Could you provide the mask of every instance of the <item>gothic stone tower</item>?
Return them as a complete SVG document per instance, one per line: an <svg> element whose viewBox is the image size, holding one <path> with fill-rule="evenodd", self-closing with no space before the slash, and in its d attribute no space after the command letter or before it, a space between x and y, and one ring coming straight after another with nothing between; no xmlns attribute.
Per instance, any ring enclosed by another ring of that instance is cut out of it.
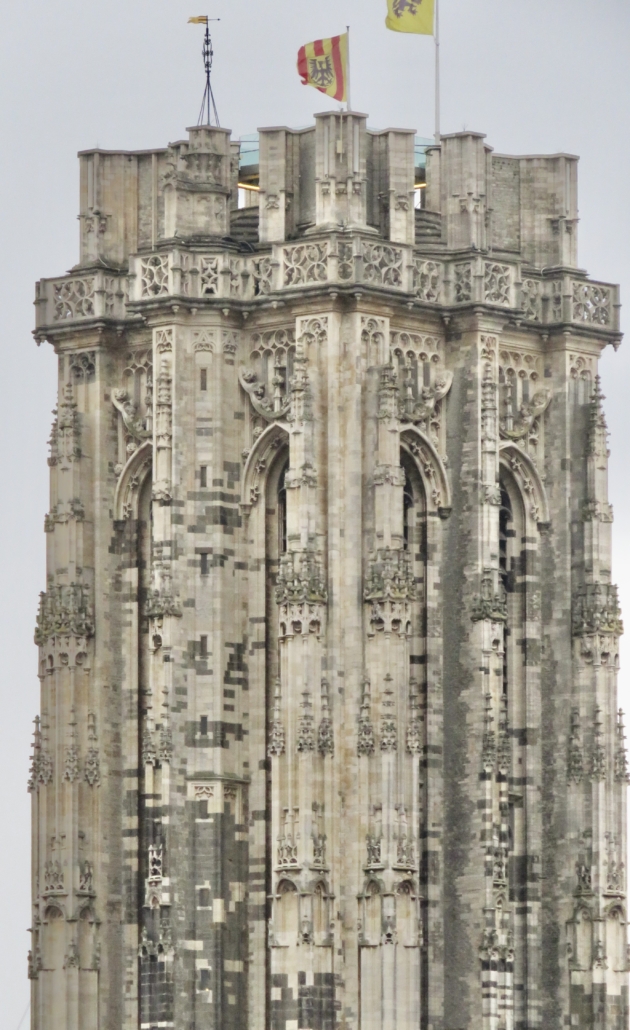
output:
<svg viewBox="0 0 630 1030"><path fill-rule="evenodd" d="M264 129L248 198L258 204L238 208L239 148L222 129L199 127L165 150L81 154L81 261L68 275L38 284L36 334L59 354L59 399L50 443L51 501L47 517L48 581L36 623L42 688L31 781L33 816L32 1030L458 1030L623 1030L628 1019L625 852L626 754L616 694L620 613L611 575L606 430L596 369L602 348L619 343L617 287L592 281L577 266L577 160L569 156L498 157L475 132L448 136L428 151L422 208L414 204L414 133L369 131L364 115L327 112L308 130Z"/></svg>

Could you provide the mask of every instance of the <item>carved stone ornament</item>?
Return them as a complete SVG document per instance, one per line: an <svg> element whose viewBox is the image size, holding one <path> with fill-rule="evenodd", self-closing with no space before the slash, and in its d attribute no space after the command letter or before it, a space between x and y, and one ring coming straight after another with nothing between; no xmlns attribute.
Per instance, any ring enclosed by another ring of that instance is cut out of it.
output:
<svg viewBox="0 0 630 1030"><path fill-rule="evenodd" d="M505 622L507 618L507 598L503 586L499 583L499 589L495 590L493 584L493 575L492 570L484 570L481 582L481 592L473 600L471 616L473 622L489 619L494 622Z"/></svg>
<svg viewBox="0 0 630 1030"><path fill-rule="evenodd" d="M371 835L366 836L367 854L367 864L369 867L380 866L382 863L382 843L381 838Z"/></svg>
<svg viewBox="0 0 630 1030"><path fill-rule="evenodd" d="M623 634L623 625L619 603L617 586L610 584L594 583L585 585L578 589L574 597L572 618L573 636L581 636L595 634L609 634L617 636Z"/></svg>
<svg viewBox="0 0 630 1030"><path fill-rule="evenodd" d="M408 367L406 371L408 376L403 385L403 396L400 403L400 417L402 422L411 422L417 425L425 432L429 433L437 404L445 398L451 389L453 378L453 371L442 369L431 386L422 386L418 388L417 395L414 396L413 386L410 380L412 369Z"/></svg>
<svg viewBox="0 0 630 1030"><path fill-rule="evenodd" d="M87 750L84 766L84 774L86 782L92 787L100 785L100 771L99 752L96 747L92 746Z"/></svg>
<svg viewBox="0 0 630 1030"><path fill-rule="evenodd" d="M510 468L517 478L523 494L529 503L529 514L534 521L540 522L543 517L541 512L540 495L534 480L527 467L523 457L512 453L508 453L508 462Z"/></svg>
<svg viewBox="0 0 630 1030"><path fill-rule="evenodd" d="M239 370L239 381L242 387L248 395L255 411L269 421L283 419L289 411L290 405L290 399L286 390L286 381L283 374L283 370L277 368L271 383L272 391L270 396L268 386L259 380L255 372L250 369Z"/></svg>
<svg viewBox="0 0 630 1030"><path fill-rule="evenodd" d="M410 685L410 715L408 724L406 745L408 754L417 755L421 754L422 750L421 723L420 710L418 702L418 686L415 680L411 680Z"/></svg>
<svg viewBox="0 0 630 1030"><path fill-rule="evenodd" d="M493 888L503 888L507 885L508 879L508 850L506 844L498 844L493 850L492 858L493 880Z"/></svg>
<svg viewBox="0 0 630 1030"><path fill-rule="evenodd" d="M309 691L303 692L303 700L302 705L303 713L299 721L298 727L297 744L297 751L302 753L315 751L316 743L316 737Z"/></svg>
<svg viewBox="0 0 630 1030"><path fill-rule="evenodd" d="M330 718L322 718L318 731L318 735L317 750L321 756L334 754L334 733L332 723Z"/></svg>
<svg viewBox="0 0 630 1030"><path fill-rule="evenodd" d="M592 895L592 872L591 867L579 861L576 865L577 886L575 892L577 896L588 896Z"/></svg>
<svg viewBox="0 0 630 1030"><path fill-rule="evenodd" d="M602 781L606 779L606 751L603 743L603 739L601 717L601 711L599 707L595 708L593 742L591 750L590 775L591 780L596 781Z"/></svg>
<svg viewBox="0 0 630 1030"><path fill-rule="evenodd" d="M627 753L625 741L625 733L623 717L623 712L620 708L617 714L616 737L616 745L614 761L614 777L616 782L625 783L629 783L629 775Z"/></svg>
<svg viewBox="0 0 630 1030"><path fill-rule="evenodd" d="M621 897L625 896L625 864L619 855L618 843L612 834L608 833L606 835L607 842L606 855L606 895L617 897Z"/></svg>
<svg viewBox="0 0 630 1030"><path fill-rule="evenodd" d="M594 949L593 968L607 969L608 965L606 960L605 947L602 941L598 940L595 944Z"/></svg>
<svg viewBox="0 0 630 1030"><path fill-rule="evenodd" d="M413 843L407 836L400 836L396 843L396 864L407 869L412 869L415 865L415 855Z"/></svg>
<svg viewBox="0 0 630 1030"><path fill-rule="evenodd" d="M384 916L383 923L383 931L381 935L381 944L396 946L398 939L398 934L396 928L394 915L388 914Z"/></svg>
<svg viewBox="0 0 630 1030"><path fill-rule="evenodd" d="M72 744L66 748L66 752L63 779L68 782L72 783L78 781L80 774L78 748L76 744Z"/></svg>
<svg viewBox="0 0 630 1030"><path fill-rule="evenodd" d="M297 867L298 863L297 844L291 834L286 834L278 837L277 856L277 865L282 868L293 867Z"/></svg>
<svg viewBox="0 0 630 1030"><path fill-rule="evenodd" d="M96 729L96 715L92 712L88 712L88 747L84 764L84 778L90 787L100 786L100 763Z"/></svg>
<svg viewBox="0 0 630 1030"><path fill-rule="evenodd" d="M35 727L30 770L27 788L29 793L52 782L53 774L53 762L51 754L47 749L40 727L41 723L39 716L35 720Z"/></svg>
<svg viewBox="0 0 630 1030"><path fill-rule="evenodd" d="M272 722L268 746L268 757L277 757L283 755L285 751L285 733L281 715L281 686L279 678L275 686Z"/></svg>
<svg viewBox="0 0 630 1030"><path fill-rule="evenodd" d="M163 725L160 731L158 754L159 762L170 764L173 756L173 741L171 728L167 725Z"/></svg>
<svg viewBox="0 0 630 1030"><path fill-rule="evenodd" d="M50 467L59 466L64 467L79 460L82 454L81 447L81 421L77 406L74 400L73 384L69 381L63 391L62 398L58 408L54 412L56 418L52 428L49 442L50 452L48 463Z"/></svg>
<svg viewBox="0 0 630 1030"><path fill-rule="evenodd" d="M130 397L127 391L123 389L115 389L112 393L112 403L121 416L126 429L130 436L141 442L153 435L151 429L147 428L146 419L141 418L138 414L137 406Z"/></svg>
<svg viewBox="0 0 630 1030"><path fill-rule="evenodd" d="M369 562L364 591L364 600L368 602L392 600L399 601L414 600L417 594L410 557L409 553L400 549L383 548L378 550Z"/></svg>
<svg viewBox="0 0 630 1030"><path fill-rule="evenodd" d="M155 744L153 735L149 729L145 728L142 738L141 758L143 766L153 766L157 765L157 750Z"/></svg>
<svg viewBox="0 0 630 1030"><path fill-rule="evenodd" d="M405 471L399 466L380 464L375 467L372 481L374 486L386 485L392 485L397 487L401 487L405 485Z"/></svg>
<svg viewBox="0 0 630 1030"><path fill-rule="evenodd" d="M578 707L573 707L571 715L571 723L568 754L567 774L569 782L578 783L582 781L584 774L584 759L580 731L580 717Z"/></svg>
<svg viewBox="0 0 630 1030"><path fill-rule="evenodd" d="M326 864L326 835L313 835L313 865L323 869Z"/></svg>
<svg viewBox="0 0 630 1030"><path fill-rule="evenodd" d="M380 370L378 394L378 418L383 421L397 423L400 417L400 402L398 380L398 374L392 364L387 364Z"/></svg>
<svg viewBox="0 0 630 1030"><path fill-rule="evenodd" d="M157 352L161 354L172 351L173 345L173 328L165 328L155 330L155 343Z"/></svg>
<svg viewBox="0 0 630 1030"><path fill-rule="evenodd" d="M397 750L397 730L395 722L390 719L384 719L381 726L381 730L380 747L382 752L393 752Z"/></svg>
<svg viewBox="0 0 630 1030"><path fill-rule="evenodd" d="M334 754L334 733L330 710L329 695L329 686L327 680L323 679L321 685L321 696L322 716L318 731L317 747L318 753L322 756Z"/></svg>
<svg viewBox="0 0 630 1030"><path fill-rule="evenodd" d="M541 389L527 402L522 404L518 412L513 415L509 399L507 406L507 414L500 418L500 434L503 439L518 440L524 438L530 433L536 420L547 410L552 397L551 390Z"/></svg>
<svg viewBox="0 0 630 1030"><path fill-rule="evenodd" d="M156 399L155 410L156 414L155 427L156 450L169 450L172 443L172 379L170 362L168 358L162 357L156 383Z"/></svg>
<svg viewBox="0 0 630 1030"><path fill-rule="evenodd" d="M413 268L413 291L419 300L430 303L436 303L440 301L442 273L442 263L415 257Z"/></svg>
<svg viewBox="0 0 630 1030"><path fill-rule="evenodd" d="M43 893L48 895L53 894L61 894L65 893L64 876L62 868L58 860L50 860L45 863L44 872L44 889Z"/></svg>
<svg viewBox="0 0 630 1030"><path fill-rule="evenodd" d="M93 637L95 630L93 610L90 602L91 592L87 585L82 583L73 583L66 585L55 585L51 578L46 592L41 593L35 633L35 644L43 647L49 638L63 635L86 638Z"/></svg>
<svg viewBox="0 0 630 1030"><path fill-rule="evenodd" d="M508 721L507 702L507 696L503 695L501 702L501 711L499 731L497 745L497 767L499 772L506 776L508 775L511 765L511 750Z"/></svg>
<svg viewBox="0 0 630 1030"><path fill-rule="evenodd" d="M428 447L417 440L408 437L407 441L411 452L419 463L424 474L432 502L435 508L442 509L442 513L450 511L447 498L443 489L441 476L435 460Z"/></svg>
<svg viewBox="0 0 630 1030"><path fill-rule="evenodd" d="M370 682L366 677L363 682L363 691L358 723L357 738L357 753L359 757L368 757L374 754L375 750L375 738L374 729L371 720L371 700L370 693L371 689Z"/></svg>
<svg viewBox="0 0 630 1030"><path fill-rule="evenodd" d="M79 950L76 942L73 938L69 943L63 967L64 969L75 968L79 968Z"/></svg>
<svg viewBox="0 0 630 1030"><path fill-rule="evenodd" d="M277 859L277 865L280 867L297 867L299 862L298 855L298 846L297 842L299 834L299 808L290 809L285 807L284 812L284 819L283 832L278 836Z"/></svg>
<svg viewBox="0 0 630 1030"><path fill-rule="evenodd" d="M284 285L289 286L297 286L315 283L327 282L327 266L329 246L327 242L314 242L285 248L283 252L284 264L283 271Z"/></svg>
<svg viewBox="0 0 630 1030"><path fill-rule="evenodd" d="M65 524L71 521L83 522L85 517L85 509L81 500L76 498L66 502L58 502L45 517L44 530L47 533L53 532L56 524Z"/></svg>
<svg viewBox="0 0 630 1030"><path fill-rule="evenodd" d="M497 756L497 748L496 735L493 728L493 724L494 720L492 712L492 695L488 693L485 700L484 723L484 727L482 745L482 763L484 770L488 773L494 772Z"/></svg>
<svg viewBox="0 0 630 1030"><path fill-rule="evenodd" d="M317 471L310 462L305 462L299 469L287 469L285 480L285 485L286 489L296 489L303 486L317 487L318 477Z"/></svg>
<svg viewBox="0 0 630 1030"><path fill-rule="evenodd" d="M296 552L289 551L281 556L276 587L276 600L279 605L284 604L316 603L325 604L327 600L327 592L320 554L312 551Z"/></svg>
<svg viewBox="0 0 630 1030"><path fill-rule="evenodd" d="M386 286L401 288L403 284L403 252L400 248L388 245L363 241L363 279L365 283L380 286Z"/></svg>
<svg viewBox="0 0 630 1030"><path fill-rule="evenodd" d="M95 896L94 883L94 876L92 864L88 861L84 861L81 865L80 869L80 873L78 893L81 895Z"/></svg>
<svg viewBox="0 0 630 1030"><path fill-rule="evenodd" d="M250 365L239 370L239 382L249 397L254 410L267 421L276 421L285 417L289 411L291 403L290 387L293 374L295 355L295 332L292 327L288 327L254 333L251 338Z"/></svg>
<svg viewBox="0 0 630 1030"><path fill-rule="evenodd" d="M361 717L359 720L357 746L357 752L359 756L369 756L375 753L375 736L373 727L369 718Z"/></svg>
<svg viewBox="0 0 630 1030"><path fill-rule="evenodd" d="M37 947L34 952L29 949L28 956L28 978L32 980L38 979L39 973L43 967L43 963L40 951Z"/></svg>
<svg viewBox="0 0 630 1030"><path fill-rule="evenodd" d="M144 612L146 617L150 619L155 619L167 617L167 616L179 618L183 615L179 600L170 593L158 589L154 589L149 591L145 604Z"/></svg>
<svg viewBox="0 0 630 1030"><path fill-rule="evenodd" d="M172 500L172 484L166 480L160 480L153 483L152 490L152 500L159 502L166 505L170 504Z"/></svg>

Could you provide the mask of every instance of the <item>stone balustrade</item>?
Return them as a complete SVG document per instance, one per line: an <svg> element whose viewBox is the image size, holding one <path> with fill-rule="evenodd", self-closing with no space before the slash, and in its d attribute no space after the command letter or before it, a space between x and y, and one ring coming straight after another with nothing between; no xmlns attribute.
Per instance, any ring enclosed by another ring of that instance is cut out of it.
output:
<svg viewBox="0 0 630 1030"><path fill-rule="evenodd" d="M615 333L619 332L619 302L617 286L593 281L564 269L540 272L523 268L522 262L493 258L486 254L454 256L446 259L356 233L321 237L274 245L269 251L253 255L176 248L131 256L129 277L99 270L38 282L36 300L38 329L91 320L125 320L149 304L168 298L254 302L281 291L315 290L325 286L360 286L404 295L422 304L451 308L475 304L517 313L520 320L542 325L573 324Z"/></svg>

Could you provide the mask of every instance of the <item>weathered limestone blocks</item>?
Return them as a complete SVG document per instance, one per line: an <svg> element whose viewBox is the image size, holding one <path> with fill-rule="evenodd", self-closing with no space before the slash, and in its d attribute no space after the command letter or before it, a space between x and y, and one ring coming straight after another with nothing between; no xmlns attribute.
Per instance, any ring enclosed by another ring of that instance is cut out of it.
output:
<svg viewBox="0 0 630 1030"><path fill-rule="evenodd" d="M50 442L51 501L45 520L48 580L35 625L42 693L29 784L33 806L33 1030L180 1030L408 1030L626 1027L628 1008L625 865L627 762L623 716L617 705L618 640L623 628L611 567L607 432L596 365L603 346L619 344L617 287L592 281L576 267L576 160L565 155L514 158L494 155L479 133L450 135L428 151L424 206L419 208L412 131L368 131L364 114L328 111L310 129L261 129L258 165L247 164L250 204L238 208L238 149L226 131L201 125L163 151L81 154L81 258L71 274L37 284L37 338L50 341L59 355L59 401Z"/></svg>

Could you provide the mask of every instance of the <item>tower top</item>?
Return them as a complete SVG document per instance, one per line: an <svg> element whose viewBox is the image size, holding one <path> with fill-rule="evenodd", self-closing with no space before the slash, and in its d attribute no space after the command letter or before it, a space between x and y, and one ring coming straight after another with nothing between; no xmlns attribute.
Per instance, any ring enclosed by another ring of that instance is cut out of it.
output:
<svg viewBox="0 0 630 1030"><path fill-rule="evenodd" d="M402 302L451 307L463 304L485 304L536 324L576 323L606 333L615 345L619 339L617 287L588 283L586 273L578 269L577 157L567 154L513 156L494 153L481 132L467 131L443 136L438 146L405 128L370 129L364 112L317 112L312 125L298 129L274 125L234 141L229 130L205 123L189 128L187 138L152 151L85 151L81 153L80 257L76 272L107 268L122 274L131 269L129 302L145 300L136 266L143 266L147 253L186 248L270 256L273 274L261 287L250 277L228 287L232 303L251 303L261 291L272 294L299 284L354 290L359 285L386 289ZM307 273L293 269L295 246L310 243L319 256ZM43 285L37 326L58 321ZM163 289L177 293L184 289L175 271L164 280ZM219 278L210 296L220 298L228 283ZM428 287L423 269L429 261L432 271Z"/></svg>

